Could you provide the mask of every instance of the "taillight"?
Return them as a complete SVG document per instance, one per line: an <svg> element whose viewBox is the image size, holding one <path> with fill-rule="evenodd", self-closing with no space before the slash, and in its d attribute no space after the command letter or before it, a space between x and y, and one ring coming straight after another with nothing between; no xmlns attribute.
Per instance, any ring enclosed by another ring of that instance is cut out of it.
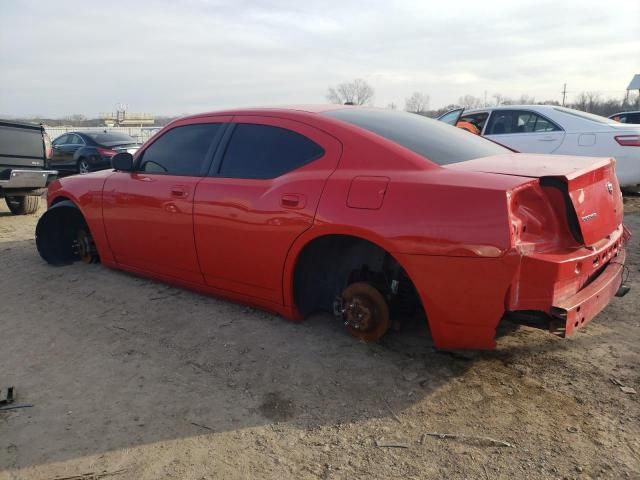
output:
<svg viewBox="0 0 640 480"><path fill-rule="evenodd" d="M50 139L46 131L43 135L45 150L45 158L49 161L52 157L52 144Z"/></svg>
<svg viewBox="0 0 640 480"><path fill-rule="evenodd" d="M620 146L631 146L640 147L640 135L624 135L622 136L616 136L615 139Z"/></svg>
<svg viewBox="0 0 640 480"><path fill-rule="evenodd" d="M98 147L97 150L100 155L104 157L112 157L118 153L117 151L111 149L107 149Z"/></svg>

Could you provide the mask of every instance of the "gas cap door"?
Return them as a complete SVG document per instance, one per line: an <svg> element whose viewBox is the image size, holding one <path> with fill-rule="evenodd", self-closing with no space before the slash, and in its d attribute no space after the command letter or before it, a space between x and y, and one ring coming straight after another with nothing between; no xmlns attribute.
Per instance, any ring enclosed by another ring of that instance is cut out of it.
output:
<svg viewBox="0 0 640 480"><path fill-rule="evenodd" d="M352 180L347 200L347 206L351 208L376 210L382 207L389 181L389 177L377 176L358 176Z"/></svg>

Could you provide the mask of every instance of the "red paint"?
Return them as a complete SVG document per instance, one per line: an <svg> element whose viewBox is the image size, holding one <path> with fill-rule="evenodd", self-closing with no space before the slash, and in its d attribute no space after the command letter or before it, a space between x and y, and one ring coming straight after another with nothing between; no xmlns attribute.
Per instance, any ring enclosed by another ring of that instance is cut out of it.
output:
<svg viewBox="0 0 640 480"><path fill-rule="evenodd" d="M49 187L49 204L67 197L78 205L87 220L103 264L273 311L292 319L300 319L293 302L293 273L299 254L311 240L330 234L354 235L373 242L391 253L411 277L424 305L435 344L441 348L494 348L495 328L506 311L535 309L550 313L553 307L567 308L573 323L579 306L587 322L608 303L620 282L620 269L612 265L623 261L622 203L612 163L605 159L517 154L484 158L442 167L380 137L319 114L324 108L308 109L261 109L192 116L172 123L155 136L137 155L170 128L191 123L216 122L260 123L290 129L308 137L324 148L325 156L277 178L265 180L212 177L191 177L105 171L58 180ZM565 198L560 190L541 186L540 177L550 177L564 183L584 242L570 232ZM575 329L567 324L567 335Z"/></svg>

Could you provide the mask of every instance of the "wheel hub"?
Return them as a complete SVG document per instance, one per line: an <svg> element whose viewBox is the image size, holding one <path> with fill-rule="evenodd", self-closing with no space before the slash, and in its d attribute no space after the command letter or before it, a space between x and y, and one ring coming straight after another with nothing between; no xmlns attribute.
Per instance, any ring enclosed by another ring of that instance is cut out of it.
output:
<svg viewBox="0 0 640 480"><path fill-rule="evenodd" d="M85 229L80 229L77 236L76 241L76 248L78 256L82 262L87 263L94 263L96 256L96 249L93 240L90 236Z"/></svg>
<svg viewBox="0 0 640 480"><path fill-rule="evenodd" d="M365 282L358 282L350 285L345 289L342 295L342 307L339 311L346 327L352 335L367 342L377 341L385 334L389 327L389 312L387 303L381 293L373 286Z"/></svg>

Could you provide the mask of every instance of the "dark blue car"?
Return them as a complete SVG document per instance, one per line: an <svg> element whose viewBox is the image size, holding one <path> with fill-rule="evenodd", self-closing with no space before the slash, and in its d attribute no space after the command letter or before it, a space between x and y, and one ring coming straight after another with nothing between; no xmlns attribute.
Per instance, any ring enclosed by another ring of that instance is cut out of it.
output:
<svg viewBox="0 0 640 480"><path fill-rule="evenodd" d="M111 158L118 153L125 152L134 153L140 146L133 137L119 132L100 132L68 132L58 137L52 142L53 148L52 158L49 163L50 168L56 169L61 173L87 173L93 171L111 168Z"/></svg>

